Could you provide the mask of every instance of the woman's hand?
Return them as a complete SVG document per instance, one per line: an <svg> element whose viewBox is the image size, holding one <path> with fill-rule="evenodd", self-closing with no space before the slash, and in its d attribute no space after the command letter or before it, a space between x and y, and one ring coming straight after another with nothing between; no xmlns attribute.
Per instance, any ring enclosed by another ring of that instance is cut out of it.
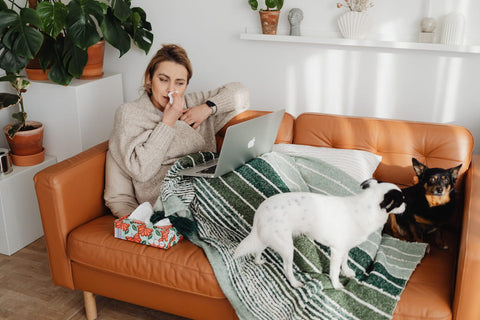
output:
<svg viewBox="0 0 480 320"><path fill-rule="evenodd" d="M176 121L180 119L184 113L184 108L183 110L184 102L183 96L177 94L177 92L173 92L172 95L173 99L173 103L172 104L168 103L166 105L163 112L163 117L162 122L170 126L171 127L173 127Z"/></svg>
<svg viewBox="0 0 480 320"><path fill-rule="evenodd" d="M212 114L213 110L207 104L203 104L198 106L197 106L187 109L183 111L183 115L180 118L180 120L184 121L195 129L197 128Z"/></svg>

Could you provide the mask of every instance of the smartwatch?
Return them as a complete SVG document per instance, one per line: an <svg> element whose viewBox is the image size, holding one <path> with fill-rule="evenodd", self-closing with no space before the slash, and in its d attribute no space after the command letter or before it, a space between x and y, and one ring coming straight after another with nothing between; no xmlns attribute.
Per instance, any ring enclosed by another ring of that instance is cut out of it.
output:
<svg viewBox="0 0 480 320"><path fill-rule="evenodd" d="M209 100L208 99L205 103L212 109L212 115L215 115L217 111L217 107L216 104Z"/></svg>

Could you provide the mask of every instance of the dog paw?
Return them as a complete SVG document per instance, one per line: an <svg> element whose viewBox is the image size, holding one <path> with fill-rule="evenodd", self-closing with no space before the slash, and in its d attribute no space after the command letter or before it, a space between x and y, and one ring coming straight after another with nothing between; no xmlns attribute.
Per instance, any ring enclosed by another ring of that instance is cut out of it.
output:
<svg viewBox="0 0 480 320"><path fill-rule="evenodd" d="M303 286L303 283L297 280L294 280L290 281L290 282L292 286L292 287L297 288L299 288Z"/></svg>
<svg viewBox="0 0 480 320"><path fill-rule="evenodd" d="M431 245L429 244L428 243L425 250L425 254L428 255L430 253L431 249Z"/></svg>
<svg viewBox="0 0 480 320"><path fill-rule="evenodd" d="M439 247L441 250L448 250L449 248L450 247L446 244L440 244Z"/></svg>
<svg viewBox="0 0 480 320"><path fill-rule="evenodd" d="M332 281L333 288L337 290L340 290L344 288L344 286L338 281Z"/></svg>
<svg viewBox="0 0 480 320"><path fill-rule="evenodd" d="M342 269L342 274L349 278L353 278L357 275L356 274L351 268L345 268L347 269Z"/></svg>

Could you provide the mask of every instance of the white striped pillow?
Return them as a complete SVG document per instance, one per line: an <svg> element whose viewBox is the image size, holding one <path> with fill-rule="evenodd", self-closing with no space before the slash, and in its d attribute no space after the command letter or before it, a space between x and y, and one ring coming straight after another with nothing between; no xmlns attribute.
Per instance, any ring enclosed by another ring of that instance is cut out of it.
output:
<svg viewBox="0 0 480 320"><path fill-rule="evenodd" d="M382 159L381 156L363 150L343 149L321 147L316 147L307 145L287 144L275 144L272 151L283 153L292 156L307 156L316 158L321 160L344 171L357 181L362 182L372 177L372 176Z"/></svg>

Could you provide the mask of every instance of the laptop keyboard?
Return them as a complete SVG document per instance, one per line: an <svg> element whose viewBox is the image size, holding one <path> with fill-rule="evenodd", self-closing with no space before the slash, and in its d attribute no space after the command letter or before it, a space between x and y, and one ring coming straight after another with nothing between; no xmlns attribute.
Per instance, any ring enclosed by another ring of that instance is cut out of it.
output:
<svg viewBox="0 0 480 320"><path fill-rule="evenodd" d="M215 173L216 168L217 166L215 165L210 167L209 167L200 171L200 173Z"/></svg>

